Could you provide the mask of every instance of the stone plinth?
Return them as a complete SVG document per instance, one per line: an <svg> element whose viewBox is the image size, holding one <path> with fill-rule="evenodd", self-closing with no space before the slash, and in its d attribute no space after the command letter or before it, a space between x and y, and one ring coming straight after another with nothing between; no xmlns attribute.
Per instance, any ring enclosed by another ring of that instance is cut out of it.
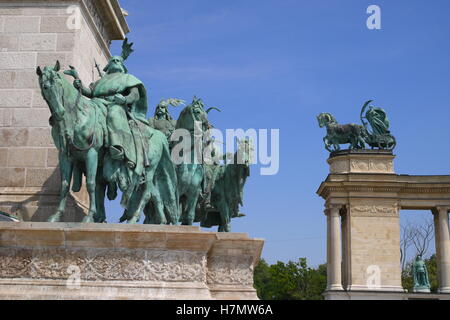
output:
<svg viewBox="0 0 450 320"><path fill-rule="evenodd" d="M104 68L110 55L109 46L112 40L121 40L129 30L117 0L47 0L43 1L21 0L0 0L0 210L17 216L26 221L45 221L56 209L59 199L60 180L58 167L58 153L51 137L49 123L50 111L41 95L36 74L36 66L54 66L58 59L63 69L67 69L69 65L75 66L86 86L100 77L94 66L94 59ZM86 212L87 196L85 191L70 196L66 214L63 218L66 222L80 221Z"/></svg>
<svg viewBox="0 0 450 320"><path fill-rule="evenodd" d="M259 239L250 239L246 234L202 232L199 227L94 224L61 224L0 222L0 299L181 299L257 299L256 291L253 287L253 270L259 260L264 241Z"/></svg>
<svg viewBox="0 0 450 320"><path fill-rule="evenodd" d="M344 150L332 153L328 161L330 168L330 173L333 174L362 173L376 173L393 174L394 170L393 161L395 157L390 151L370 150Z"/></svg>

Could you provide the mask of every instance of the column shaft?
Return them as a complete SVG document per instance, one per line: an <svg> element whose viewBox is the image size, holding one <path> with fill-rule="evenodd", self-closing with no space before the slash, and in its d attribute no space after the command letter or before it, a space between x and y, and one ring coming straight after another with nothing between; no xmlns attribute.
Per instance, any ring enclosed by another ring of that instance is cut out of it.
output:
<svg viewBox="0 0 450 320"><path fill-rule="evenodd" d="M327 290L343 290L342 283L341 269L342 257L342 249L341 230L340 213L339 215L340 208L332 206L328 211L328 221L329 225L328 234L328 246L329 250L328 257L328 285Z"/></svg>
<svg viewBox="0 0 450 320"><path fill-rule="evenodd" d="M450 293L450 241L449 220L448 215L449 207L438 207L436 213L437 217L435 234L436 242L436 249L438 261L439 281L439 293Z"/></svg>

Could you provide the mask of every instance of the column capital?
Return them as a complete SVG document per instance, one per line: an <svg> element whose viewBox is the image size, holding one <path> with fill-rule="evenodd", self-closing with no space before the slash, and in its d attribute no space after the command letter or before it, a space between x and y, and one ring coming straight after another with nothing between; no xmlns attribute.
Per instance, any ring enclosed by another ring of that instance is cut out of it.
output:
<svg viewBox="0 0 450 320"><path fill-rule="evenodd" d="M340 211L345 205L343 204L328 204L327 203L326 208L324 211L325 215L330 215L328 214L335 215L339 215Z"/></svg>
<svg viewBox="0 0 450 320"><path fill-rule="evenodd" d="M433 212L433 214L442 214L442 213L446 214L446 213L448 214L450 210L450 206L437 206L432 210Z"/></svg>

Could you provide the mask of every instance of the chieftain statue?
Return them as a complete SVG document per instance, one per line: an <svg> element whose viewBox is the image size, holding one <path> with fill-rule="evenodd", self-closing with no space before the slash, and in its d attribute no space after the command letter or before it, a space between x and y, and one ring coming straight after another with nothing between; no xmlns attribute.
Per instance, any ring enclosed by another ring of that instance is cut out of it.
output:
<svg viewBox="0 0 450 320"><path fill-rule="evenodd" d="M349 149L364 149L367 143L372 149L376 148L380 149L393 150L396 146L396 140L389 130L390 124L385 110L377 107L369 106L374 101L370 100L365 103L361 111L361 116L362 125L354 124L350 124L340 125L337 121L330 113L321 113L317 118L320 127L326 127L327 133L323 140L326 148L329 152L340 151L340 144L349 144ZM369 123L371 128L369 128Z"/></svg>
<svg viewBox="0 0 450 320"><path fill-rule="evenodd" d="M175 130L176 124L176 120L174 120L170 114L169 110L169 106L177 107L186 103L182 100L178 99L168 99L166 100L162 100L156 107L154 117L149 119L149 122L152 127L164 133L169 140L170 137Z"/></svg>
<svg viewBox="0 0 450 320"><path fill-rule="evenodd" d="M243 189L247 179L250 174L250 166L253 147L252 142L248 139L238 141L239 144L237 152L232 156L230 164L225 157L225 164L221 165L217 164L207 165L205 169L206 174L213 181L210 191L210 199L205 208L197 213L196 222L201 222L201 227L206 227L219 226L219 232L231 232L231 219L246 216L239 212L239 206L243 205Z"/></svg>
<svg viewBox="0 0 450 320"><path fill-rule="evenodd" d="M80 192L84 174L90 202L89 211L83 222L106 223L104 202L106 195L111 201L117 198L119 188L122 193L121 204L125 210L120 222L138 223L143 211L146 224L192 225L196 221L205 226L219 225L219 231L230 232L230 218L240 217L239 207L242 203L242 190L249 172L248 153L242 152L243 164L219 164L208 165L194 161L194 149L200 140L200 152L215 142L207 134L212 127L206 115L215 108L205 109L201 99L194 97L193 102L182 111L177 122L171 117L168 108L183 105L184 101L177 99L163 100L157 105L154 118L147 120L148 105L146 88L139 79L128 73L125 62L133 51L132 44L125 39L120 56L113 56L103 70L95 63L100 75L99 80L86 86L82 83L75 66L63 72L75 79L72 86L61 73L59 61L52 67L37 68L41 92L51 111L52 136L59 153L61 177L60 203L56 212L49 217L49 222L61 222L71 184L74 192ZM175 163L171 156L171 137L176 129L182 129L193 139L187 162Z"/></svg>
<svg viewBox="0 0 450 320"><path fill-rule="evenodd" d="M429 280L427 267L425 261L423 260L421 255L418 255L413 263L412 270L414 282L414 286L413 291L416 292L429 293L430 291L430 284Z"/></svg>

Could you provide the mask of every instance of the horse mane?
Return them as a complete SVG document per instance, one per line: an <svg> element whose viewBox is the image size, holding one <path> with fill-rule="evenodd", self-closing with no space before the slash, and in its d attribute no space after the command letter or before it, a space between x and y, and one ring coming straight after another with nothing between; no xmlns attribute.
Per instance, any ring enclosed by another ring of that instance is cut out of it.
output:
<svg viewBox="0 0 450 320"><path fill-rule="evenodd" d="M87 99L78 91L73 86L62 73L58 72L57 75L61 81L63 86L64 93L63 98L63 105L64 109L69 110L68 108L71 108L76 107L77 111L81 111L84 116L88 116L87 115L84 109L80 107L81 103L77 103L79 104L73 106L67 105L66 104L68 99L72 98L76 99L75 102L78 98L78 95L81 95L79 100L81 100L78 102L84 102L89 99ZM67 93L70 93L70 97L66 97Z"/></svg>
<svg viewBox="0 0 450 320"><path fill-rule="evenodd" d="M329 120L329 124L336 124L338 123L336 119L332 114L328 113L323 113L318 116L320 117L328 117L330 121Z"/></svg>
<svg viewBox="0 0 450 320"><path fill-rule="evenodd" d="M177 129L181 128L185 128L186 126L185 121L186 123L186 118L189 114L193 118L191 105L188 105L181 111L179 117L177 121L176 126Z"/></svg>

